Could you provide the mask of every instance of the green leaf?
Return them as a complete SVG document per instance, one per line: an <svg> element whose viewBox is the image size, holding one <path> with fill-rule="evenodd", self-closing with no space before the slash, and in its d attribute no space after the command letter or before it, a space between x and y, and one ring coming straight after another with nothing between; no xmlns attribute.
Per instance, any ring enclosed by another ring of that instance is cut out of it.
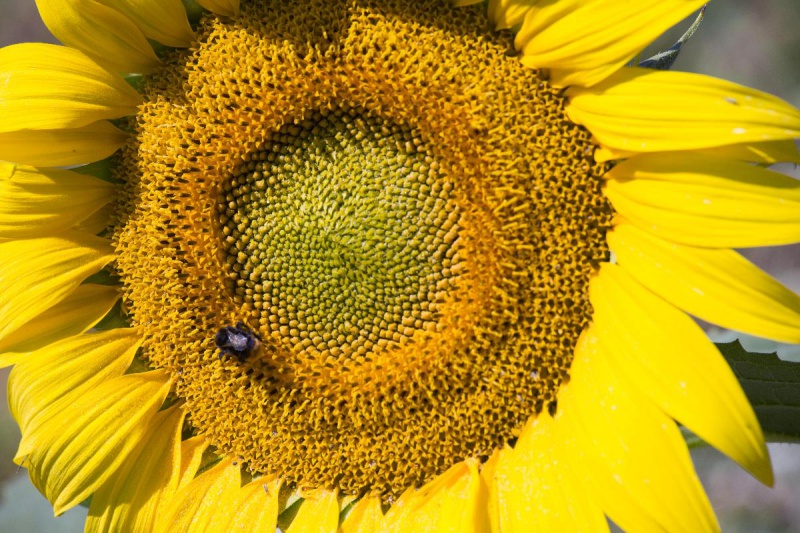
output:
<svg viewBox="0 0 800 533"><path fill-rule="evenodd" d="M738 341L716 345L726 359L740 382L745 393L752 405L768 441L775 442L800 442L800 363L781 360L774 352L769 354L747 352Z"/></svg>
<svg viewBox="0 0 800 533"><path fill-rule="evenodd" d="M708 3L701 8L693 24L691 26L672 47L665 51L660 52L645 60L638 62L638 66L644 68L649 68L659 70L668 70L672 67L680 52L683 45L692 37L699 27L703 19Z"/></svg>

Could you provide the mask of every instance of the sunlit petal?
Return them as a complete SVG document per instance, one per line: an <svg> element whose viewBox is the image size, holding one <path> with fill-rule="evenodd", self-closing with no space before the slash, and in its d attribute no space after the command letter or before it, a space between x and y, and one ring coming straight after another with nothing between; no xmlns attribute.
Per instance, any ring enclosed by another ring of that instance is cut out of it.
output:
<svg viewBox="0 0 800 533"><path fill-rule="evenodd" d="M623 267L605 264L590 286L590 296L594 310L595 332L591 339L599 338L605 350L591 343L592 349L608 357L620 376L628 379L627 390L635 387L653 403L715 447L727 454L765 483L771 484L772 472L762 433L754 413L733 373L715 347L690 317L635 282Z"/></svg>
<svg viewBox="0 0 800 533"><path fill-rule="evenodd" d="M117 74L109 71L98 65L82 52L63 46L38 43L23 43L0 48L0 111L3 115L3 120L0 124L0 134L26 129L45 130L79 128L100 120L116 118L134 113L141 100L140 95Z"/></svg>
<svg viewBox="0 0 800 533"><path fill-rule="evenodd" d="M608 172L604 190L617 211L636 225L668 240L701 247L724 248L788 244L800 241L800 182L785 175L743 162L682 152L678 157L665 154L644 154L620 163Z"/></svg>
<svg viewBox="0 0 800 533"><path fill-rule="evenodd" d="M24 358L26 352L34 351L63 339L83 332L94 326L107 314L119 297L116 287L91 284L81 285L60 302L34 318L29 322L0 338L0 366L7 366L4 362Z"/></svg>
<svg viewBox="0 0 800 533"><path fill-rule="evenodd" d="M320 489L310 494L304 494L304 500L295 518L289 528L288 533L302 533L312 531L322 533L333 533L337 532L340 507L336 491Z"/></svg>
<svg viewBox="0 0 800 533"><path fill-rule="evenodd" d="M594 328L590 328L579 342L572 366L570 383L561 390L555 426L565 444L564 457L581 477L582 483L612 521L627 531L717 531L718 527L713 512L694 471L688 451L677 425L648 399L620 380L606 358L598 354Z"/></svg>
<svg viewBox="0 0 800 533"><path fill-rule="evenodd" d="M26 429L54 416L59 416L64 405L86 394L99 384L124 374L141 342L141 338L132 330L117 329L104 332L77 335L46 346L20 360L10 374L8 387L9 409L23 431L23 442L19 447L23 455L27 452Z"/></svg>
<svg viewBox="0 0 800 533"><path fill-rule="evenodd" d="M538 2L528 11L515 41L516 47L521 51L523 64L536 68L550 68L553 83L558 86L576 85L581 86L591 86L605 79L627 63L648 44L669 28L704 5L704 0L642 0L635 2L620 2L616 0L596 0L590 1L560 0L556 2ZM602 21L602 30L598 30L598 21Z"/></svg>
<svg viewBox="0 0 800 533"><path fill-rule="evenodd" d="M613 158L615 153L632 153L705 149L735 144L786 140L800 137L800 111L774 96L730 82L699 74L632 68L624 68L597 85L587 88L572 87L566 90L571 99L566 111L572 120L588 128L603 148L602 159Z"/></svg>
<svg viewBox="0 0 800 533"><path fill-rule="evenodd" d="M372 496L366 496L357 502L342 523L339 530L340 533L371 533L380 530L383 519L383 515L380 498Z"/></svg>
<svg viewBox="0 0 800 533"><path fill-rule="evenodd" d="M553 427L555 423L548 413L542 413L528 423L513 450L506 450L501 454L495 477L496 490L498 494L499 530L505 532L608 531L606 519L591 494L575 479L575 475L584 476L582 472L572 473L568 454L564 453L563 445Z"/></svg>
<svg viewBox="0 0 800 533"><path fill-rule="evenodd" d="M51 501L56 516L80 503L103 485L114 472L128 459L130 454L148 435L148 424L163 402L170 387L164 371L159 370L146 373L122 376L100 384L63 408L61 417L53 417L27 435L33 450L24 457L16 460L27 468L32 482Z"/></svg>
<svg viewBox="0 0 800 533"><path fill-rule="evenodd" d="M121 12L134 22L147 37L168 46L179 47L188 47L194 37L194 33L191 28L187 19L187 13L181 0L99 0L104 4Z"/></svg>
<svg viewBox="0 0 800 533"><path fill-rule="evenodd" d="M623 223L618 225L608 236L609 245L616 255L620 265L642 284L678 308L698 317L724 327L783 342L800 343L800 296L786 288L766 273L732 250L694 247L665 241L632 225Z"/></svg>
<svg viewBox="0 0 800 533"><path fill-rule="evenodd" d="M111 155L121 147L128 138L127 134L118 129L106 121L98 121L82 127L67 129L33 130L14 131L0 134L0 159L27 165L47 167L62 167L83 164L101 160Z"/></svg>
<svg viewBox="0 0 800 533"><path fill-rule="evenodd" d="M95 0L36 0L37 7L44 22L53 35L66 45L81 51L96 61L119 72L132 73L148 73L159 64L159 60L139 27L128 17L119 11Z"/></svg>
<svg viewBox="0 0 800 533"><path fill-rule="evenodd" d="M152 531L160 502L172 496L177 487L180 470L180 436L185 413L180 407L173 407L156 414L147 428L147 432L138 446L110 479L93 494L84 532L131 531Z"/></svg>
<svg viewBox="0 0 800 533"><path fill-rule="evenodd" d="M65 230L84 220L114 198L115 187L111 184L93 177L67 170L53 169L42 169L0 162L0 239L17 238L30 238L53 233Z"/></svg>
<svg viewBox="0 0 800 533"><path fill-rule="evenodd" d="M61 236L5 242L0 243L0 281L4 285L3 305L0 309L0 338L16 330L35 317L46 311L69 295L84 279L101 268L111 260L111 246L107 241L93 236L71 232Z"/></svg>

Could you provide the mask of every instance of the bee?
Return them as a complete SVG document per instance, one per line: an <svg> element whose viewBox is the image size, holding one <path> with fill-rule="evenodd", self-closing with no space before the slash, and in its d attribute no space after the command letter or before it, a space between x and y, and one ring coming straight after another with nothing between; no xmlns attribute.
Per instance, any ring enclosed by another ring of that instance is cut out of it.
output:
<svg viewBox="0 0 800 533"><path fill-rule="evenodd" d="M251 355L260 349L262 339L242 322L238 322L235 326L225 326L218 331L215 337L215 341L216 345L219 349L219 357L221 360L223 356L235 356L241 364Z"/></svg>

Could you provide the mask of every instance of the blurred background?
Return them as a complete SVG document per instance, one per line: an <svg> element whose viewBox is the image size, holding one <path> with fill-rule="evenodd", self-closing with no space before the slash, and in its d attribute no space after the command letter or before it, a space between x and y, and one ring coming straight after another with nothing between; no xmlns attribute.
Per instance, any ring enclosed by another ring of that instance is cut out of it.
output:
<svg viewBox="0 0 800 533"><path fill-rule="evenodd" d="M713 75L773 93L800 108L800 0L727 0L712 2L700 30L684 48L673 69ZM710 448L699 449L692 452L698 471L720 520L723 531L737 533L787 533L800 531L800 445L771 444L770 449L776 474L775 488L769 489L762 486L734 464ZM78 507L55 519L49 504L31 485L24 469L19 469L11 462L20 436L4 402L0 409L0 533L69 533L82 531L87 509ZM34 0L0 0L0 46L26 41L56 42L41 22ZM800 293L800 245L776 249L758 249L744 251L749 258L795 291ZM755 339L744 339L749 350L778 351L781 357L800 360L798 347L781 347ZM690 24L684 21L653 46L652 52L669 48ZM712 329L709 334L721 340L731 340L732 333ZM782 171L800 178L800 173L795 166L781 166ZM0 386L4 391L9 369L0 370Z"/></svg>

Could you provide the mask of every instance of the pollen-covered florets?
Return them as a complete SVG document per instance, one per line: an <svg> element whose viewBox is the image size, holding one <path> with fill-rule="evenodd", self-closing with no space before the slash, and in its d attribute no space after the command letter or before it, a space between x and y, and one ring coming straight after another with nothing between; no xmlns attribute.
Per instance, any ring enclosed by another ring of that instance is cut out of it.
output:
<svg viewBox="0 0 800 533"><path fill-rule="evenodd" d="M227 455L241 458L254 473L276 473L303 487L335 487L348 495L369 491L390 499L468 457L484 458L516 436L528 417L552 405L559 385L566 379L576 341L590 318L586 286L594 264L608 256L603 236L612 212L599 190L603 166L593 162L590 135L567 120L561 94L511 54L511 35L487 33L483 7L453 9L445 1L321 1L245 3L236 19L205 19L194 48L172 55L150 82L119 174L126 184L114 233L120 273L134 324L145 334L145 353L152 364L178 375L175 392L186 400L190 423ZM214 335L242 320L262 339L256 356L219 358Z"/></svg>

